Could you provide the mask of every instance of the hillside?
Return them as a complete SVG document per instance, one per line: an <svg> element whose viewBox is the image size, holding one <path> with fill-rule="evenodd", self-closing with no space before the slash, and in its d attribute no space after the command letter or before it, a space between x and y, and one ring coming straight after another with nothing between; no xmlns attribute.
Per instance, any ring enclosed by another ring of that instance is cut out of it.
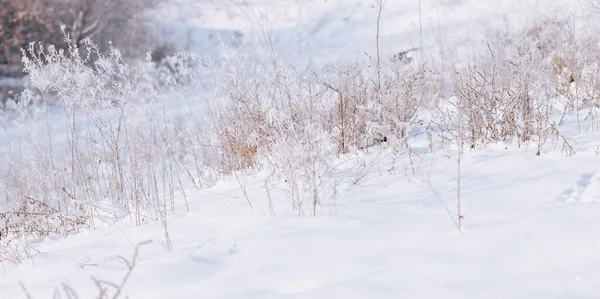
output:
<svg viewBox="0 0 600 299"><path fill-rule="evenodd" d="M124 63L117 52L104 53L93 70L70 54L45 61L32 53L26 67L34 88L22 97L32 103L10 102L1 116L0 145L2 196L0 207L0 234L0 298L540 298L597 298L600 294L600 171L600 120L597 115L600 69L597 11L582 1L387 0L378 22L377 1L357 0L202 0L169 0L145 12L153 21L158 46L186 50L157 64Z"/></svg>

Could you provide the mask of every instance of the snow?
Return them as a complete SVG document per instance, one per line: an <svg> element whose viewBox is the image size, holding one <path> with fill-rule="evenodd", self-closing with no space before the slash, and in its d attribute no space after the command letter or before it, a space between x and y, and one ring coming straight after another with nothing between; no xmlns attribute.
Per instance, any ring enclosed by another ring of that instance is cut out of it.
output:
<svg viewBox="0 0 600 299"><path fill-rule="evenodd" d="M594 132L577 133L573 118L569 123L578 153L567 158L556 148L536 157L536 149L501 145L464 152L461 168L461 196L465 227L459 232L455 227L457 163L455 148L431 149L424 146L424 135L412 141L418 165L413 175L409 159L376 148L339 157L336 169L329 174L341 184L336 202L324 205L315 217L298 217L291 209L289 195L277 185L269 186L269 197L265 188L266 172L242 173L241 181L255 209L250 209L238 180L229 177L207 190L189 190L190 213L180 210L168 220L168 230L174 250L167 253L163 226L153 221L137 227L130 223L114 224L62 238L48 239L35 245L38 254L20 265L5 264L0 272L0 298L27 298L19 283L35 298L49 298L62 283L73 287L81 298L93 298L97 291L91 277L118 282L127 270L111 257L120 256L130 259L138 242L153 240L140 248L138 263L123 291L131 298L393 298L598 298L600 294L600 154L600 133ZM352 0L291 0L215 1L173 1L158 9L164 32L183 48L186 35L194 38L186 43L190 50L213 51L218 42L205 45L196 34L240 34L244 39L260 41L260 28L272 30L274 44L283 55L316 63L362 59L362 52L374 52L374 14L370 1ZM489 26L501 26L505 19L515 28L535 21L539 14L567 9L575 14L582 8L574 1L423 0L423 29L426 46L443 39L463 48L481 41ZM382 24L383 49L387 53L419 46L418 1L389 0ZM355 184L358 157L373 161L362 180ZM248 19L263 13L265 20Z"/></svg>
<svg viewBox="0 0 600 299"><path fill-rule="evenodd" d="M392 162L390 154L383 156L359 185L352 185L349 175L335 205L324 207L318 217L299 218L290 213L285 194L274 191L271 195L275 204L275 220L262 211L268 210L261 173L246 177L249 198L258 209L248 209L236 180L229 179L206 191L198 191L192 200L191 213L170 218L169 231L175 250L166 253L162 227L156 223L135 227L125 224L44 242L35 247L41 252L31 261L19 266L5 265L0 286L1 298L19 298L23 294L18 284L22 281L35 298L48 297L60 282L75 286L82 298L91 298L95 290L89 276L116 280L125 270L109 258L116 254L131 257L133 245L146 240L154 240L152 244L141 247L139 264L124 291L132 298L201 298L213 296L227 298L395 298L401 296L420 298L593 298L598 291L600 254L600 221L597 216L600 212L598 168L600 157L592 151L567 158L556 155L535 156L535 151L499 148L466 153L463 160L462 193L465 210L463 237L456 229L444 205L453 211L456 197L456 160L441 153L425 156L415 177L404 173L409 161ZM597 141L585 145L598 145Z"/></svg>
<svg viewBox="0 0 600 299"><path fill-rule="evenodd" d="M195 52L214 53L214 46L222 43L231 44L234 39L272 45L275 51L298 60L310 60L317 64L334 61L364 59L364 53L374 53L377 13L374 0L285 0L233 1L205 0L201 1L168 1L152 12L159 21L155 26L160 36L167 36L166 41L176 47L190 49ZM382 15L381 26L381 45L383 53L389 55L421 46L421 29L425 48L438 43L446 43L453 47L472 47L474 42L479 43L490 28L501 29L513 26L517 28L537 22L542 16L560 11L587 12L578 1L555 1L542 3L538 0L413 0L388 0ZM421 2L421 13L419 16L419 2Z"/></svg>

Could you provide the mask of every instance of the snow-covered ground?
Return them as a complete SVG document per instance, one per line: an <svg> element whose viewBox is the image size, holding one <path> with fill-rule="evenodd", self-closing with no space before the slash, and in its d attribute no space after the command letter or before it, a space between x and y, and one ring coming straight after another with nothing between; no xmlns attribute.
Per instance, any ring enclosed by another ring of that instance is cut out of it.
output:
<svg viewBox="0 0 600 299"><path fill-rule="evenodd" d="M266 183L266 173L247 173L238 179L229 177L208 190L190 190L190 213L180 210L167 224L174 251L167 253L163 226L158 222L140 226L124 223L36 244L37 255L20 265L3 264L0 273L0 298L26 298L21 282L33 298L50 298L58 286L71 285L80 298L93 298L97 293L92 277L118 283L127 271L113 256L132 257L136 243L153 240L140 248L138 262L123 291L132 298L420 298L600 298L600 132L577 133L574 117L569 118L565 129L578 152L570 158L560 154L560 148L535 156L536 149L497 145L464 153L461 166L462 233L456 229L457 165L456 150L423 147L425 136L414 138L413 167L406 156L400 157L376 148L339 157L336 169L331 174L340 183L336 201L323 206L316 217L298 217L291 209L290 197L275 184ZM229 36L269 44L288 61L296 59L316 63L362 59L365 52L373 54L376 13L371 0L268 0L194 1L173 0L153 12L161 22L159 26L175 45L197 51L214 51L219 42L206 43L208 36ZM483 41L487 29L508 25L516 28L535 23L540 15L563 11L575 18L586 13L579 1L487 0L421 0L423 45L446 43L460 55L472 55L463 51ZM388 0L381 24L384 55L420 46L419 0ZM241 184L255 208L249 209Z"/></svg>
<svg viewBox="0 0 600 299"><path fill-rule="evenodd" d="M343 181L337 204L324 207L316 218L298 218L290 212L287 196L270 185L275 218L271 218L269 204L261 174L245 177L249 198L256 207L253 211L248 208L237 181L228 179L209 190L199 191L191 199L191 212L170 219L169 230L175 252L166 252L162 227L158 223L137 227L125 224L45 242L36 247L41 253L21 266L5 265L0 282L0 298L24 298L19 282L23 282L35 298L47 298L61 282L74 286L81 298L93 298L95 287L89 277L117 281L125 274L125 267L110 257L119 254L130 259L135 243L153 239L151 244L141 247L139 263L124 291L132 298L399 298L594 298L599 294L600 234L600 156L593 151L599 144L599 133L578 139L580 149L589 149L569 158L554 153L536 157L534 150L496 148L465 153L462 166L462 195L464 214L463 237L457 230L446 208L455 212L456 194L456 159L452 154L438 153L425 155L415 176L410 175L408 160L393 161L391 154L372 154L377 161L358 185L351 184L356 174L349 171ZM352 164L353 154L340 158L340 169Z"/></svg>
<svg viewBox="0 0 600 299"><path fill-rule="evenodd" d="M272 49L288 60L309 61L317 65L327 62L366 59L365 52L372 56L376 48L375 35L377 24L376 0L172 0L161 5L150 13L159 20L153 25L163 41L177 48L184 48L203 53L214 53L221 43L229 45L239 42L257 42ZM383 55L392 55L398 52L422 47L427 48L443 43L455 56L458 51L472 52L473 45L484 45L485 34L491 30L520 30L538 23L547 16L559 13L564 17L579 18L588 26L590 9L579 0L432 0L388 0L382 15L380 24L381 48Z"/></svg>

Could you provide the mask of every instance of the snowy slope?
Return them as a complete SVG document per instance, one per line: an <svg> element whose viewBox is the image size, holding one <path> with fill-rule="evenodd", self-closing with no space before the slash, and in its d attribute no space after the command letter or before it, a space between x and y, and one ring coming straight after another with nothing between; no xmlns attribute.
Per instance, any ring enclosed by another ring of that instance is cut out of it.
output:
<svg viewBox="0 0 600 299"><path fill-rule="evenodd" d="M425 156L416 175L406 175L408 160L393 162L390 155L382 154L361 183L352 186L353 173L348 174L336 205L325 207L318 218L298 218L290 213L286 196L273 187L271 196L275 204L275 219L270 219L268 204L260 174L247 178L249 198L259 208L253 211L248 209L237 182L228 180L211 189L194 195L192 213L171 218L169 228L175 252L166 253L160 224L133 227L126 224L40 244L37 248L40 252L33 260L18 267L6 265L0 283L0 298L21 298L23 293L18 284L21 280L35 298L47 298L60 282L75 286L82 298L91 298L95 290L88 276L92 275L100 279L117 280L125 271L120 264L108 259L115 254L131 257L133 244L147 240L155 240L152 244L142 247L139 264L125 290L132 298L399 298L595 298L599 293L600 271L597 266L600 262L600 181L598 171L600 156L592 151L581 153L569 158L551 154L535 158L534 151L498 148L467 153L463 162L462 191L465 213L463 236L459 233L444 206L455 212L456 186L456 159L441 152ZM598 134L579 140L580 146L589 149L598 147Z"/></svg>
<svg viewBox="0 0 600 299"><path fill-rule="evenodd" d="M91 277L118 282L127 270L111 257L119 255L130 258L137 243L149 240L153 242L140 248L139 262L123 291L131 298L481 298L596 298L600 297L600 133L572 133L578 152L574 157L564 157L558 149L537 157L534 149L497 146L464 153L461 176L464 223L462 234L455 228L457 163L455 150L420 148L424 138L414 140L417 168L413 175L409 160L375 148L368 153L349 154L340 158L334 174L341 184L336 203L324 206L317 217L298 218L291 210L289 196L276 185L265 185L266 173L250 173L241 178L255 209L249 209L237 179L229 178L208 190L190 190L190 212L180 211L169 219L168 231L175 251L167 253L163 229L158 222L137 227L126 223L36 244L39 254L19 266L5 264L0 272L0 298L26 298L21 282L33 298L50 298L57 287L64 283L74 288L80 298L93 298L97 292ZM269 43L286 59L317 63L363 59L365 52L374 53L375 11L368 0L272 0L190 1L174 0L153 12L162 23L157 26L176 46L207 53L216 53L217 36ZM463 55L473 55L465 51L482 42L487 30L508 25L517 28L534 23L540 15L561 11L577 16L584 11L578 1L422 0L423 43L427 48L442 42ZM384 54L420 46L418 1L388 0L381 27ZM354 164L361 159L374 162L365 168L364 178L357 184L352 183L359 175Z"/></svg>
<svg viewBox="0 0 600 299"><path fill-rule="evenodd" d="M182 48L200 52L215 53L215 45L242 42L256 42L269 47L290 60L309 60L316 64L344 60L365 59L365 54L374 55L377 12L374 0L231 0L227 1L211 0L181 0L164 3L151 13L159 21L155 24L157 32L176 48ZM429 49L436 45L443 44L456 51L472 51L474 45L482 45L487 32L491 30L519 30L537 23L540 19L560 13L582 21L586 25L590 25L589 8L580 1L572 0L554 0L548 1L530 0L388 0L381 18L381 46L383 55L392 55L405 50L422 47Z"/></svg>

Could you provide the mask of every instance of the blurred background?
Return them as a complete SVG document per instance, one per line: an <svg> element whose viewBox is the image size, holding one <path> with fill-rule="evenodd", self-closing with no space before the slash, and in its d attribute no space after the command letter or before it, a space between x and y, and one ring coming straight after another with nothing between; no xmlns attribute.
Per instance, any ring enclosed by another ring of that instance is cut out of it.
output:
<svg viewBox="0 0 600 299"><path fill-rule="evenodd" d="M74 44L81 45L86 38L91 38L102 49L108 47L110 42L121 50L125 56L135 56L140 55L149 39L144 25L145 21L142 12L156 4L158 0L0 0L0 87L2 91L0 97L5 98L10 90L18 89L21 84L21 79L24 75L21 61L22 49L28 49L31 42L36 42L38 46L55 45L60 48L66 48L65 34L68 34ZM60 30L63 25L64 31Z"/></svg>

